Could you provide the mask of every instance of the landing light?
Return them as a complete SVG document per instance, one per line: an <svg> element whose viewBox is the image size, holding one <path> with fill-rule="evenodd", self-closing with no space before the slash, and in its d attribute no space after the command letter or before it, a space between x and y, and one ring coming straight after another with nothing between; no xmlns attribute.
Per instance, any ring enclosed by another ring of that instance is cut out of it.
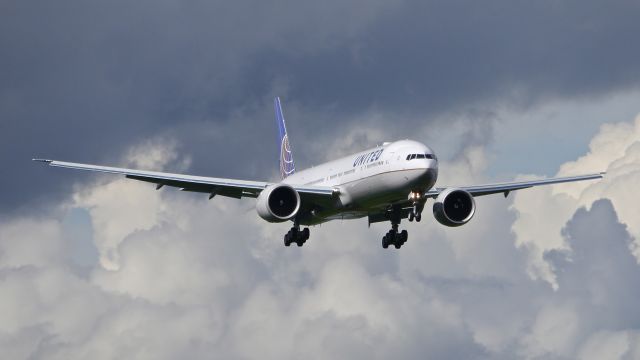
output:
<svg viewBox="0 0 640 360"><path fill-rule="evenodd" d="M409 193L408 199L413 201L414 200L418 200L422 198L422 193L417 191L413 191Z"/></svg>

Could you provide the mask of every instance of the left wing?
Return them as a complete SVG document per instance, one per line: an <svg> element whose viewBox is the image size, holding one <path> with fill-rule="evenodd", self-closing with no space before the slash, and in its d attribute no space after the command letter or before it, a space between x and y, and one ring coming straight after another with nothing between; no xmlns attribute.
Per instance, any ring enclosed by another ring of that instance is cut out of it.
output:
<svg viewBox="0 0 640 360"><path fill-rule="evenodd" d="M537 186L589 180L600 179L607 173L602 172L601 173L582 175L578 176L554 178L529 181L511 182L469 186L455 187L464 190L470 193L474 197L500 193L507 197L511 191L519 190ZM368 213L369 224L389 220L388 207L377 211L373 211ZM407 218L413 206L408 199L392 204L400 209L400 215L402 219ZM423 196L426 198L436 198L443 191L450 187L439 187L425 192Z"/></svg>
<svg viewBox="0 0 640 360"><path fill-rule="evenodd" d="M35 161L44 162L50 166L91 171L125 175L126 178L153 183L157 185L155 189L159 189L165 185L179 188L184 191L207 193L210 199L217 195L225 196L234 198L249 197L256 198L262 190L273 183L264 182L217 178L159 172L93 165L59 161L44 159L32 159ZM334 194L334 189L330 187L312 186L300 186L292 185L299 193L302 198L329 198Z"/></svg>
<svg viewBox="0 0 640 360"><path fill-rule="evenodd" d="M601 173L567 177L562 177L538 180L489 184L457 187L468 192L475 197L499 193L503 193L505 197L512 191L538 186L570 182L600 179L607 173L602 172ZM425 197L435 198L448 187L431 189L425 193Z"/></svg>

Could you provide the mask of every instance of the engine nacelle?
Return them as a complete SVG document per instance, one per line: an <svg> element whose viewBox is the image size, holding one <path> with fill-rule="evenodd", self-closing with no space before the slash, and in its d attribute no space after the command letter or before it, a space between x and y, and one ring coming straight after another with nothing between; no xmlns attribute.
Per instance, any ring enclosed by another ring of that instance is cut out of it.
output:
<svg viewBox="0 0 640 360"><path fill-rule="evenodd" d="M299 194L294 188L286 184L273 184L264 189L257 198L256 209L260 217L269 222L283 222L292 218L299 212L301 202Z"/></svg>
<svg viewBox="0 0 640 360"><path fill-rule="evenodd" d="M472 195L468 192L464 190L455 188L448 188L441 192L434 203L433 210L434 215L437 221L444 225L452 227L460 226L466 224L473 216L475 212L475 201Z"/></svg>

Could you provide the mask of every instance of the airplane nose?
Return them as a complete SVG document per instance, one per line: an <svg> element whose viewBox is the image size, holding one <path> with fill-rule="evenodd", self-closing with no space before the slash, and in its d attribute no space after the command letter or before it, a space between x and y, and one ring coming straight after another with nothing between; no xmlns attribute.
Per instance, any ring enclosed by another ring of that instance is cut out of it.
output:
<svg viewBox="0 0 640 360"><path fill-rule="evenodd" d="M419 174L420 179L423 180L429 177L430 169L429 167L422 168Z"/></svg>
<svg viewBox="0 0 640 360"><path fill-rule="evenodd" d="M422 187L432 182L433 173L433 169L427 166L418 167L411 170L405 177L412 185Z"/></svg>
<svg viewBox="0 0 640 360"><path fill-rule="evenodd" d="M416 177L415 182L419 184L428 188L432 187L436 183L438 173L437 164L434 167L434 164L428 164L431 166L426 166L420 169L416 173Z"/></svg>

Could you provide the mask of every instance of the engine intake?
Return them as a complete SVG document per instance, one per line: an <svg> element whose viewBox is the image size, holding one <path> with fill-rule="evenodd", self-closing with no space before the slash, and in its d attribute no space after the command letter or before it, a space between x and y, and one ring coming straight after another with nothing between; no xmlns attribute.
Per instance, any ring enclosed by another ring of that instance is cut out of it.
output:
<svg viewBox="0 0 640 360"><path fill-rule="evenodd" d="M448 188L441 192L434 203L433 210L434 215L437 221L446 226L454 227L463 225L470 221L475 212L475 201L472 195L468 192L464 190L455 188Z"/></svg>
<svg viewBox="0 0 640 360"><path fill-rule="evenodd" d="M271 185L261 192L257 199L256 209L260 217L270 222L282 222L292 218L299 212L301 201L298 193L292 186L285 184L277 184Z"/></svg>

